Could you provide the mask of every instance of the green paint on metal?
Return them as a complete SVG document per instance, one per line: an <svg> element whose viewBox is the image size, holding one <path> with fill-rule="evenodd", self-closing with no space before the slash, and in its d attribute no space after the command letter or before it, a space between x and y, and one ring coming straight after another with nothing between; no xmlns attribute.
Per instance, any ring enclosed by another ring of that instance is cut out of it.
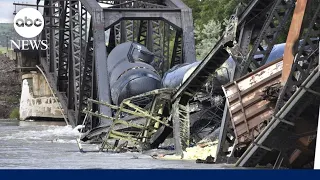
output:
<svg viewBox="0 0 320 180"><path fill-rule="evenodd" d="M125 148L130 143L130 145L138 149L140 148L144 149L149 147L149 140L161 125L169 126L169 118L163 116L163 108L167 105L171 103L171 97L175 89L160 89L152 91L140 95L125 99L118 107L114 105L92 99L88 99L88 104L89 106L82 111L88 115L113 121L112 125L109 128L107 134L103 137L103 141L100 147L100 151L109 150L115 151L119 151ZM109 107L116 111L115 115L112 117L107 116L98 112L92 112L91 106L92 103ZM143 106L137 102L141 102L141 100L145 100L150 101L149 105ZM132 119L137 119L141 121L136 122ZM115 145L111 145L112 142Z"/></svg>

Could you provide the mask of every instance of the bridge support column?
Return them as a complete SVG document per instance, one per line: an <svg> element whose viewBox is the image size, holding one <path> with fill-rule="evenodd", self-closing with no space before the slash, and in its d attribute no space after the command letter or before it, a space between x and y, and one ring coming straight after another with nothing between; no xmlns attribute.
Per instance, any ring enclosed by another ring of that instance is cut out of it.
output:
<svg viewBox="0 0 320 180"><path fill-rule="evenodd" d="M43 75L39 72L35 71L30 71L32 72L22 75L22 89L20 103L20 120L34 119L38 120L63 120L63 115L61 110L59 106L58 100L54 97Z"/></svg>

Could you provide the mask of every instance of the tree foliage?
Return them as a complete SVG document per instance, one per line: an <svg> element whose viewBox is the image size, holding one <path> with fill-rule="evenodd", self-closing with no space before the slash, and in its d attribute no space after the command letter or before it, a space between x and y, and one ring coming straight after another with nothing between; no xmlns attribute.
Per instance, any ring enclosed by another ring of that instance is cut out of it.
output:
<svg viewBox="0 0 320 180"><path fill-rule="evenodd" d="M183 0L192 10L193 15L195 24L200 26L202 27L210 21L212 20L219 21L223 21L223 19L228 19L233 12L236 6L241 2L247 2L250 0Z"/></svg>
<svg viewBox="0 0 320 180"><path fill-rule="evenodd" d="M196 26L195 29L195 35L197 43L196 46L197 54L197 58L198 60L202 60L209 52L219 39L220 38L220 34L222 30L222 25L219 21L211 20L206 24L205 24L203 28L200 28L200 26Z"/></svg>
<svg viewBox="0 0 320 180"><path fill-rule="evenodd" d="M185 4L191 8L193 16L195 29L196 46L197 56L197 60L202 60L219 39L225 27L225 21L229 19L231 15L234 11L236 7L239 3L247 3L251 0L183 0Z"/></svg>

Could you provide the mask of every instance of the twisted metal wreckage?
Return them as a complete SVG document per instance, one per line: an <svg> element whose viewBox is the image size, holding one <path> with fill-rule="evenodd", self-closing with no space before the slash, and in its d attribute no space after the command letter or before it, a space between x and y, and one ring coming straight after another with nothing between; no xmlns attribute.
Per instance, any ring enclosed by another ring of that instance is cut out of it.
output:
<svg viewBox="0 0 320 180"><path fill-rule="evenodd" d="M218 132L218 144L215 162L229 162L236 160L236 166L253 167L260 165L272 164L274 168L286 167L293 168L313 168L318 117L319 95L319 69L318 65L320 6L319 0L253 0L246 6L240 4L231 18L221 38L202 61L196 63L192 16L191 10L179 0L121 1L81 0L77 1L45 0L42 6L37 0L37 7L44 7L45 29L42 38L47 40L50 48L46 52L41 54L41 63L49 82L60 102L70 124L75 125L84 125L82 141L101 143L100 150L118 151L133 148L144 150L156 148L169 137L173 136L175 152L181 155L186 148L210 134ZM288 36L286 44L279 44L284 36ZM98 3L109 4L108 8L103 8ZM109 36L106 44L105 34ZM234 148L229 153L229 146ZM173 39L173 47L169 44Z"/></svg>

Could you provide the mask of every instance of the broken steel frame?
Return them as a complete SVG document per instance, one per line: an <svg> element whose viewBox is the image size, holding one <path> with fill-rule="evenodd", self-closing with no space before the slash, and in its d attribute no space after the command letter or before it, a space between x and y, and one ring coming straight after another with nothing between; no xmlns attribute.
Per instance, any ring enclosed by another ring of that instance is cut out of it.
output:
<svg viewBox="0 0 320 180"><path fill-rule="evenodd" d="M90 106L82 111L88 115L95 116L101 118L107 119L112 121L112 124L101 129L99 133L105 132L105 135L102 136L102 143L99 151L108 150L118 150L118 145L119 141L124 141L127 143L133 143L133 145L141 145L145 148L150 148L152 143L150 140L152 136L161 125L171 127L168 123L169 119L162 116L164 107L170 102L170 98L173 91L172 89L160 89L152 91L143 94L128 98L122 101L121 106L116 106L103 102L98 101L91 99L87 100L92 103L104 105L116 110L116 115L112 117L104 115L104 114L92 111ZM152 102L151 106L140 107L142 101ZM111 147L109 141L113 139L116 143ZM138 121L135 119L139 119Z"/></svg>
<svg viewBox="0 0 320 180"><path fill-rule="evenodd" d="M320 0L315 0L317 1L312 1L308 2L308 6L306 11L312 12L310 19L306 14L303 20L303 23L305 27L301 28L302 34L300 34L301 44L297 46L297 50L295 56L295 60L293 64L288 78L278 99L276 107L277 112L285 103L285 99L290 98L295 87L299 87L301 84L307 77L311 72L318 62L315 57L319 55L316 53L320 50L318 45L320 32L319 28L320 18ZM312 2L316 2L318 3L315 10L311 11L314 7L312 6Z"/></svg>
<svg viewBox="0 0 320 180"><path fill-rule="evenodd" d="M96 62L95 71L95 76L98 83L97 92L99 99L110 102L110 98L108 94L109 85L105 79L107 72L106 67L106 63L103 57L106 57L104 31L102 15L103 14L102 9L96 1L88 1L84 0L80 1L45 0L44 4L52 4L48 7L44 7L44 17L46 20L46 28L51 30L46 32L44 39L48 39L49 45L47 55L41 57L41 63L46 73L50 85L54 90L62 105L64 112L68 114L68 120L71 125L81 124L81 120L80 111L82 103L80 102L81 96L81 86L86 79L83 79L83 70L88 67L83 67L87 58L86 59L86 43L88 38L87 23L87 12L93 17L90 29L91 28L96 30L92 33L93 41L92 45L94 49L92 55ZM101 106L99 110L107 114L111 115L110 109ZM59 11L55 11L51 9L59 9ZM53 27L53 21L57 25ZM93 91L91 87L89 91Z"/></svg>
<svg viewBox="0 0 320 180"><path fill-rule="evenodd" d="M229 56L227 51L227 47L231 48L232 55L236 60L238 64L235 79L248 72L249 65L254 64L254 68L251 67L251 70L263 65L266 61L270 53L273 46L278 38L289 18L294 6L293 0L286 1L284 0L277 0L275 1L271 0L265 1L253 0L241 14L237 14L238 12L230 18L230 21L221 39L220 39L209 53L188 78L179 88L173 96L173 102L178 100L180 105L185 106L208 80L211 75L222 63L226 61ZM259 62L255 62L253 58L256 53L259 53L263 56ZM261 45L264 41L268 43L268 47L264 50ZM180 135L178 131L174 136L176 139L180 139ZM173 121L174 123L179 123L178 116ZM249 47L252 43L253 47L249 53ZM249 54L249 57L244 57L243 54ZM177 151L181 153L182 149ZM265 15L269 12L269 16ZM252 36L257 33L259 35ZM223 128L222 131L227 132ZM177 124L176 127L181 125Z"/></svg>
<svg viewBox="0 0 320 180"><path fill-rule="evenodd" d="M315 66L320 64L318 58L319 46L319 37L320 33L319 28L320 4L318 0L316 1L309 1L308 3L306 12L310 12L303 18L303 23L305 26L300 36L302 42L298 47L298 51L296 52L294 64L292 66L289 77L278 98L275 110L274 116L264 131L255 139L255 143L251 144L247 150L239 160L237 165L242 166L250 166L248 167L256 166L259 162L267 153L267 149L276 149L282 152L285 148L289 148L291 144L285 143L279 139L275 139L275 137L280 138L279 134L283 133L285 137L293 133L292 127L289 127L293 124L285 122L297 121L298 122L302 120L296 120L295 116L295 112L299 112L296 108L300 106L300 112L301 110L301 105L307 104L309 103L299 103L302 101L304 102L305 96L308 96L308 89L313 89L317 86L319 75L319 66ZM273 141L269 140L273 138Z"/></svg>
<svg viewBox="0 0 320 180"><path fill-rule="evenodd" d="M264 130L254 141L248 148L244 154L240 158L236 164L236 166L252 167L256 166L266 153L275 150L279 150L280 152L288 148L292 148L294 143L292 142L297 139L291 140L287 138L293 135L292 126L295 126L291 122L295 123L296 119L295 117L296 112L299 112L298 108L300 108L300 102L305 101L311 93L308 94L307 89L313 89L316 85L319 90L319 80L320 72L317 66L308 77L302 84L302 87L297 90L288 101L281 109L278 113L274 115L270 122Z"/></svg>
<svg viewBox="0 0 320 180"><path fill-rule="evenodd" d="M284 85L288 78L289 77L294 58L293 54L294 47L299 40L300 33L302 26L303 18L305 13L307 2L307 0L297 0L296 6L294 12L291 23L286 42L285 51L284 50L283 70L281 79L281 83Z"/></svg>
<svg viewBox="0 0 320 180"><path fill-rule="evenodd" d="M109 41L110 46L114 46L120 43L128 41L134 41L143 44L151 51L155 53L155 59L153 63L157 70L162 74L175 64L187 62L190 63L195 61L195 51L193 29L193 24L191 10L180 1L178 0L167 0L160 3L153 3L141 1L133 1L120 3L115 1L113 6L106 8L104 8L105 24L106 29L110 29L112 32ZM176 39L173 50L171 61L169 55L169 39L171 35L169 26L175 30L175 39ZM178 58L181 61L177 61Z"/></svg>
<svg viewBox="0 0 320 180"><path fill-rule="evenodd" d="M275 0L277 1L269 0L265 1L257 0L253 0L241 14L236 13L236 14L232 16L224 34L220 40L193 72L189 77L179 88L173 96L173 102L179 99L179 104L186 106L187 104L207 81L212 73L224 62L226 61L229 56L226 47L232 47L230 49L232 55L238 64L237 70L234 78L238 78L242 75L248 72L250 67L251 71L263 65L269 56L273 46L283 30L294 7L294 0ZM255 62L253 57L257 54L263 55L259 62ZM174 138L179 139L181 135L177 132L175 132ZM267 48L263 50L262 43L267 42ZM253 47L250 52L249 48L251 44ZM225 133L228 131L225 129L221 129ZM172 121L178 123L181 121L177 120ZM243 54L249 54L246 58Z"/></svg>
<svg viewBox="0 0 320 180"><path fill-rule="evenodd" d="M195 62L195 50L194 46L192 14L190 9L183 3L179 0L145 1L108 1L74 0L65 1L57 0L45 0L44 5L44 16L46 24L46 29L42 37L47 40L49 46L46 54L41 54L41 64L46 73L50 85L57 95L68 118L69 123L73 125L82 124L84 116L82 109L87 106L87 99L91 98L106 102L111 104L106 59L108 54L118 43L128 41L138 41L148 46L155 54L157 59L164 59L164 63L158 64L160 73L164 73L168 69L177 63L190 62ZM170 61L169 53L170 27L176 29L174 46L172 60ZM99 126L109 125L110 122L102 119L93 121L91 118L89 124L89 129ZM112 117L111 109L105 106L99 105L92 108ZM108 47L106 50L105 35L105 30L109 28L111 29ZM97 2L112 4L110 8L103 9ZM90 14L90 22L87 21Z"/></svg>
<svg viewBox="0 0 320 180"><path fill-rule="evenodd" d="M268 58L273 47L277 42L281 34L283 34L285 30L285 25L289 22L289 18L291 17L295 4L295 0L274 0L260 1L254 0L242 14L242 17L239 17L239 21L238 32L236 39L237 43L235 48L232 53L232 56L234 56L236 61L239 63L238 70L235 77L238 78L256 69L265 64ZM255 61L254 56L258 57Z"/></svg>

